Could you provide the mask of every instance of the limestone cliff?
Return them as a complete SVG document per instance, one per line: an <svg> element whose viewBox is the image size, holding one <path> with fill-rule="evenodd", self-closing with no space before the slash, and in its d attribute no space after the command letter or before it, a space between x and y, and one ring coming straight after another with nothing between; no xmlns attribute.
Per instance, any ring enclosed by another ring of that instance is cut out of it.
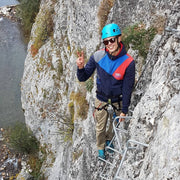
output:
<svg viewBox="0 0 180 180"><path fill-rule="evenodd" d="M41 143L41 147L45 147L48 155L42 166L42 173L50 180L71 180L69 179L83 180L100 179L98 175L99 171L97 164L97 158L95 134L95 123L93 117L93 112L95 93L95 85L91 92L87 91L87 83L79 83L76 77L76 54L79 49L85 50L87 60L96 49L101 46L101 38L99 32L101 25L99 18L100 14L99 12L102 5L101 1L89 0L42 0L40 10L32 29L31 38L28 47L28 54L25 61L24 72L21 85L22 98L22 106L24 110L26 124L34 133ZM180 125L179 121L180 111L180 96L179 92L180 86L180 4L179 0L154 1L146 0L109 0L109 6L113 5L107 15L107 23L114 22L118 24L122 29L130 25L137 23L143 24L147 28L154 25L158 30L157 34L151 43L147 57L144 61L138 55L137 51L130 48L129 53L135 58L137 69L136 79L138 82L133 93L132 100L132 104L130 109L133 117L129 125L129 137L149 144L149 147L144 150L144 155L136 159L133 154L129 154L128 158L124 161L124 167L122 173L126 179L153 180L177 180L180 175ZM88 82L92 85L94 82L95 76Z"/></svg>

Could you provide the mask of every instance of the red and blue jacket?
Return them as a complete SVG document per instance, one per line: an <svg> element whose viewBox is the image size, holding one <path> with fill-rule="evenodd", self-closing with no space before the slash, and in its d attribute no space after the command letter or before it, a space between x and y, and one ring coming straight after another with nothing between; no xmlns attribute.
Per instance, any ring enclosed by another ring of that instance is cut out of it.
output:
<svg viewBox="0 0 180 180"><path fill-rule="evenodd" d="M86 65L83 69L78 69L77 72L77 76L80 82L81 81L85 81L92 75L96 68L97 70L97 81L96 79L97 87L97 98L102 101L107 102L110 98L112 103L121 101L122 99L122 110L123 114L128 112L128 108L130 104L131 94L133 89L135 78L135 63L132 57L128 54L127 53L123 44L124 43L120 43L121 49L118 55L117 56L113 56L109 54L109 52L104 49L95 52L90 58Z"/></svg>

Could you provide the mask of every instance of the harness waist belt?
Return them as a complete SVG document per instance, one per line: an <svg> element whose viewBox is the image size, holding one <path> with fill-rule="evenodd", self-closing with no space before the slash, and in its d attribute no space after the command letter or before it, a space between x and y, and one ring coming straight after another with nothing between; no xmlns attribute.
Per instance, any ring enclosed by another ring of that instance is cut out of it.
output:
<svg viewBox="0 0 180 180"><path fill-rule="evenodd" d="M118 98L118 101L122 101L122 95L112 96L104 94L106 93L96 91L97 94L105 97L108 99L114 99Z"/></svg>

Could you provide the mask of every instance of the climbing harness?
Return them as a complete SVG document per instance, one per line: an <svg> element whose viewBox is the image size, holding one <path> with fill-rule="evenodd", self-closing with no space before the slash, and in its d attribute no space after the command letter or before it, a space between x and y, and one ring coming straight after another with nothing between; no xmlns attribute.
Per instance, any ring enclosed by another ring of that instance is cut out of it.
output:
<svg viewBox="0 0 180 180"><path fill-rule="evenodd" d="M107 145L105 149L107 150L109 149L114 152L114 156L113 154L114 158L116 154L122 158L118 158L108 159L107 160L100 158L99 159L105 163L104 168L103 168L101 173L100 174L101 179L105 179L110 180L108 179L119 180L124 180L121 176L120 171L121 173L122 166L125 159L129 150L133 150L138 148L138 146L148 147L148 144L143 143L132 139L125 140L125 143L122 139L122 136L126 136L127 138L128 131L121 126L122 122L119 122L120 117L121 118L125 119L126 122L130 120L133 117L129 116L114 116L113 119L113 129L115 134L108 146ZM111 146L112 142L114 144L113 149Z"/></svg>
<svg viewBox="0 0 180 180"><path fill-rule="evenodd" d="M121 110L120 105L120 101L117 102L119 107L118 108L114 105L113 104L111 101L111 99L108 99L108 101L104 106L100 107L101 105L100 103L98 107L95 107L95 110L99 110L97 111L104 110L106 111L110 114L112 114L116 111L120 111Z"/></svg>
<svg viewBox="0 0 180 180"><path fill-rule="evenodd" d="M114 105L113 104L112 102L111 104L111 99L108 99L108 101L104 106L100 107L102 103L100 103L98 107L95 107L95 111L93 112L93 117L95 117L94 114L95 116L95 112L97 109L98 111L103 110L107 111L110 116L112 114L114 118L116 115L116 113L114 112L119 111L121 110L120 101L116 102L118 103L118 108Z"/></svg>

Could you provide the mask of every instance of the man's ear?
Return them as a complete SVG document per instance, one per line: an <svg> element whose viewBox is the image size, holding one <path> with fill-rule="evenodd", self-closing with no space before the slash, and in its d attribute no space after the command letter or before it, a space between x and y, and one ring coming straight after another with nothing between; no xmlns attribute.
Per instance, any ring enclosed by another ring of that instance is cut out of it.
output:
<svg viewBox="0 0 180 180"><path fill-rule="evenodd" d="M121 36L118 36L118 42L121 42Z"/></svg>

